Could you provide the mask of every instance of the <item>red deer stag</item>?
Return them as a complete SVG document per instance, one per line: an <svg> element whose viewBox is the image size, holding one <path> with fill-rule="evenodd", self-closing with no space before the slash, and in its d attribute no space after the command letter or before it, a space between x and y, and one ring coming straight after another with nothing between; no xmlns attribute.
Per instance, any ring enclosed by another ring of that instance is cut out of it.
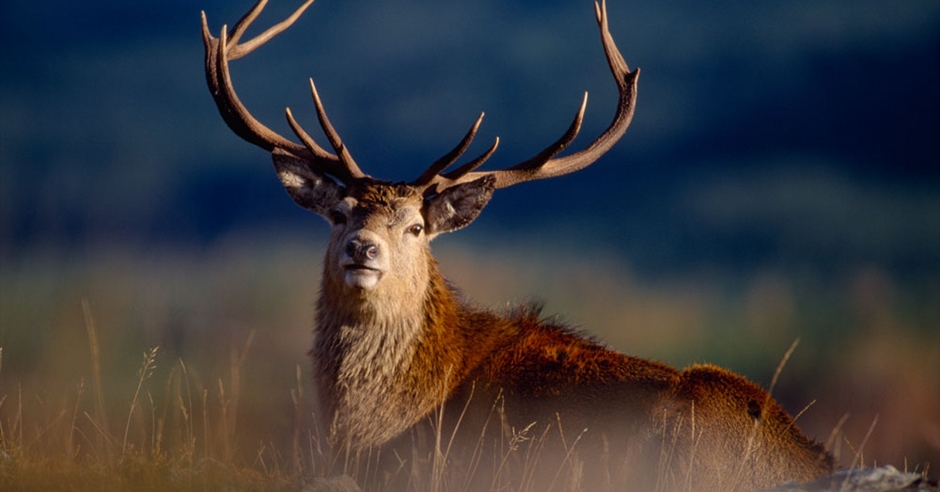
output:
<svg viewBox="0 0 940 492"><path fill-rule="evenodd" d="M329 462L371 487L388 489L545 490L554 487L623 490L747 490L814 478L832 469L832 457L798 430L792 418L762 389L742 377L715 366L695 365L680 371L663 364L617 353L561 324L539 318L539 308L524 304L504 314L474 306L441 276L429 247L432 238L470 225L497 189L577 171L596 161L624 134L633 117L639 70L629 71L609 32L605 3L594 5L601 41L620 96L612 124L583 150L558 158L578 134L586 105L586 96L564 136L530 159L499 171L477 171L495 150L498 140L482 155L448 171L469 146L482 119L482 114L459 144L410 183L393 183L370 177L361 170L328 119L312 81L310 85L317 116L333 152L318 145L286 110L287 120L301 145L276 133L250 115L233 90L228 65L289 27L313 1L308 0L288 18L249 41L239 41L267 2L261 0L228 32L224 26L218 39L211 35L203 15L207 83L224 121L240 137L272 153L276 173L295 203L328 219L333 231L325 257L312 355L317 393L318 420L331 450Z"/></svg>

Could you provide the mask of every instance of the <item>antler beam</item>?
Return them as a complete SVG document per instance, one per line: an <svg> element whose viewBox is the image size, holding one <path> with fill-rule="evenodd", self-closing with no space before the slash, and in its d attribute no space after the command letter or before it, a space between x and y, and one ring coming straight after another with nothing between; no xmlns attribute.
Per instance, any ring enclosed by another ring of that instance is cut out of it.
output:
<svg viewBox="0 0 940 492"><path fill-rule="evenodd" d="M550 178L580 170L594 162L611 148L623 135L631 123L635 108L639 67L631 72L610 34L605 0L599 4L595 2L595 12L602 42L610 69L618 86L619 98L617 110L610 126L583 150L560 158L554 158L569 145L579 133L587 101L587 93L572 123L562 137L532 158L503 170L475 172L475 168L483 162L474 161L449 173L442 173L449 165L443 165L449 155L431 165L413 184L427 186L431 194L461 183L472 181L489 175L495 177L495 188L503 188L527 181ZM467 138L472 138L480 122L479 118ZM496 149L494 145L486 155Z"/></svg>
<svg viewBox="0 0 940 492"><path fill-rule="evenodd" d="M205 48L206 77L210 91L225 122L241 138L266 150L286 152L304 161L313 173L330 175L344 183L368 177L359 167L329 120L312 80L310 86L319 122L335 154L320 147L297 122L288 107L286 114L289 125L303 145L298 144L278 134L253 117L239 99L233 88L228 62L249 54L275 36L290 27L314 1L307 0L287 18L248 41L240 42L242 36L266 5L267 0L259 0L254 7L237 22L230 37L224 25L218 38L211 36L204 11L202 15L202 29ZM494 178L496 188L503 188L522 182L559 176L579 170L593 163L616 143L626 130L633 118L639 69L629 70L609 31L605 0L595 4L595 12L606 57L619 91L618 107L611 125L582 151L556 158L576 137L580 130L587 102L587 93L568 130L559 139L530 159L501 170L491 171L476 171L495 151L499 142L498 138L485 153L451 171L446 172L462 155L470 145L482 121L483 113L455 148L432 164L411 185L425 188L425 194L433 194L455 185L489 176Z"/></svg>
<svg viewBox="0 0 940 492"><path fill-rule="evenodd" d="M213 98L226 124L241 138L268 151L284 151L304 160L312 171L319 174L328 174L344 182L366 177L352 158L335 129L331 125L311 79L311 90L320 123L336 154L332 154L321 147L303 130L293 117L289 109L286 110L288 122L294 132L304 145L298 145L275 132L254 118L240 101L233 88L228 62L245 56L291 26L314 1L308 0L286 19L253 38L240 44L241 37L267 4L267 0L259 0L257 4L236 23L230 38L227 34L227 27L223 25L219 38L213 37L209 30L205 12L202 12L202 29L205 51L206 79Z"/></svg>

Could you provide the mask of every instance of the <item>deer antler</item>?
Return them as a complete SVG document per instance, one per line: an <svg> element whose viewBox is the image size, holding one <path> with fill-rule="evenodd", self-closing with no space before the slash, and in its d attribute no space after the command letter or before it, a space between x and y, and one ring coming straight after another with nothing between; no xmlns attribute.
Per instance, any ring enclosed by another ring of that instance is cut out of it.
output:
<svg viewBox="0 0 940 492"><path fill-rule="evenodd" d="M239 45L240 39L248 27L258 17L268 0L259 0L257 4L236 23L231 36L227 36L227 27L223 25L219 38L213 37L209 31L205 12L202 12L202 30L205 49L206 79L213 98L225 122L238 136L251 143L271 152L279 151L289 153L305 161L310 169L319 174L328 174L347 184L351 180L367 177L355 162L327 117L321 101L311 80L311 90L320 124L336 154L332 154L321 147L303 130L293 117L288 107L286 111L289 125L304 145L299 145L278 134L254 118L243 105L234 91L228 66L229 61L245 56L291 26L314 0L308 0L286 19L257 36Z"/></svg>
<svg viewBox="0 0 940 492"><path fill-rule="evenodd" d="M482 156L448 173L442 172L457 159L473 138L482 119L482 114L460 145L451 152L433 164L412 185L427 187L425 194L433 194L455 185L489 176L495 177L495 188L503 188L522 182L554 177L580 170L594 162L611 148L621 137L631 123L635 107L637 82L640 71L639 67L631 72L617 48L608 28L608 19L605 0L599 4L595 1L595 12L608 64L618 86L619 98L617 111L610 126L583 150L560 158L554 158L569 145L579 133L587 101L587 92L573 121L561 138L530 159L502 170L478 172L474 171L495 149L497 142Z"/></svg>
<svg viewBox="0 0 940 492"><path fill-rule="evenodd" d="M227 36L227 27L223 25L219 38L213 37L209 31L206 16L202 12L202 30L205 47L206 79L215 102L226 124L243 139L271 152L284 152L303 160L314 173L330 175L345 183L370 176L362 172L328 119L312 78L310 82L311 92L320 124L335 153L331 153L319 146L296 121L288 107L286 114L290 127L304 145L297 144L278 134L254 118L239 100L232 85L228 62L243 57L292 25L314 0L307 0L289 17L248 41L239 43L244 32L263 10L268 0L259 0L256 5L237 22L231 36ZM630 72L609 31L605 0L599 4L595 2L595 13L608 63L619 89L618 108L611 125L583 150L563 157L556 158L574 139L579 133L587 102L587 94L567 131L558 140L530 159L505 169L493 171L476 171L497 149L499 138L483 154L451 171L444 172L458 160L471 143L482 121L482 113L456 148L430 165L411 185L423 187L428 196L455 185L489 176L495 178L495 188L502 188L526 181L555 177L582 169L595 161L612 147L625 132L633 117L639 68Z"/></svg>

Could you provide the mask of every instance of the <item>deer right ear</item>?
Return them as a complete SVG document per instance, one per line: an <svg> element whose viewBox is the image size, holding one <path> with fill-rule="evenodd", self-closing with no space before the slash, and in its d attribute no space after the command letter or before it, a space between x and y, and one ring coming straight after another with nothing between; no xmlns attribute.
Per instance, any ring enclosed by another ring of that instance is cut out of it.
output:
<svg viewBox="0 0 940 492"><path fill-rule="evenodd" d="M470 224L479 214L491 198L494 191L496 180L494 176L488 175L479 179L447 188L440 193L429 199L426 205L427 234L432 238L441 233L454 231Z"/></svg>
<svg viewBox="0 0 940 492"><path fill-rule="evenodd" d="M277 174L291 198L300 206L327 218L329 212L345 195L345 188L324 175L313 172L307 162L279 149L274 149L272 153L273 162Z"/></svg>

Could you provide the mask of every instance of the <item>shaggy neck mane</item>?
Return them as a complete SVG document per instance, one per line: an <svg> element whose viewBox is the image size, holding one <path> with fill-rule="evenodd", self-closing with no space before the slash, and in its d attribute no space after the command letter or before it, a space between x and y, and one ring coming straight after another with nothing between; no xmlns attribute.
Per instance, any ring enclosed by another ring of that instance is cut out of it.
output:
<svg viewBox="0 0 940 492"><path fill-rule="evenodd" d="M356 449L382 444L418 422L444 400L468 369L458 350L453 350L460 320L458 294L449 286L432 261L427 287L420 298L410 302L386 298L382 295L354 296L334 288L325 277L317 309L317 325L313 351L315 377L321 391L319 411L333 443Z"/></svg>

